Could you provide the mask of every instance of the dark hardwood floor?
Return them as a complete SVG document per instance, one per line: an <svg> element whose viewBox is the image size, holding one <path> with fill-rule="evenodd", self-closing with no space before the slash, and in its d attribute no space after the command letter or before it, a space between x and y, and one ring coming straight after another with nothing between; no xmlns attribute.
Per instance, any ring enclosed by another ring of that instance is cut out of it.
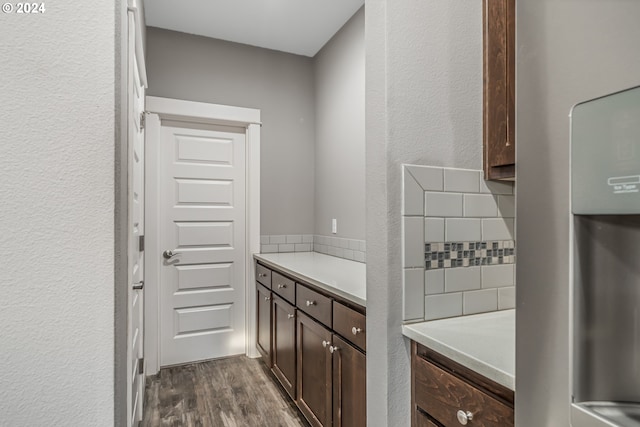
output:
<svg viewBox="0 0 640 427"><path fill-rule="evenodd" d="M165 426L178 427L204 427L223 426L227 427L262 426L274 427L279 426L293 427L308 426L296 407L285 395L284 390L274 383L266 366L258 359L250 359L245 356L229 358L162 369L158 375L147 380L143 427Z"/></svg>

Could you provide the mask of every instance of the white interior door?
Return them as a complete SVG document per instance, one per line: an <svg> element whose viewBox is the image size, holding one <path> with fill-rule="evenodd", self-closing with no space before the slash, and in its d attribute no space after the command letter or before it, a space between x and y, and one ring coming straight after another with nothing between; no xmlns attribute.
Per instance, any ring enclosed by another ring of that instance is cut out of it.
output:
<svg viewBox="0 0 640 427"><path fill-rule="evenodd" d="M144 109L144 103L145 95L137 60L135 48L135 21L132 13L129 13L128 116L128 130L129 192L128 196L129 212L129 240L128 244L129 252L128 329L127 352L127 385L129 426L135 426L142 419L144 398L144 388L145 384L140 362L143 358L144 274L144 250L139 238L144 234L144 132L141 120Z"/></svg>
<svg viewBox="0 0 640 427"><path fill-rule="evenodd" d="M245 353L245 173L245 129L239 129L163 121L160 140L160 205L162 210L159 230L162 265L160 275L160 365L166 366Z"/></svg>

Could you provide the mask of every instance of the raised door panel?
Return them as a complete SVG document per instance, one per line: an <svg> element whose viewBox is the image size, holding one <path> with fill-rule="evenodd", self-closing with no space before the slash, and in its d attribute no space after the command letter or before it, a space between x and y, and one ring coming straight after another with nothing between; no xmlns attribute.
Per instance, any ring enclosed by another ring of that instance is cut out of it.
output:
<svg viewBox="0 0 640 427"><path fill-rule="evenodd" d="M296 312L295 307L290 304L278 296L272 294L273 302L273 326L272 369L275 375L292 399L296 399Z"/></svg>
<svg viewBox="0 0 640 427"><path fill-rule="evenodd" d="M257 284L257 348L261 354L266 364L270 367L272 366L271 353L272 348L271 331L271 321L272 313L271 294L270 290L259 284Z"/></svg>
<svg viewBox="0 0 640 427"><path fill-rule="evenodd" d="M338 336L334 334L332 347L333 379L333 427L366 427L366 356L354 347Z"/></svg>
<svg viewBox="0 0 640 427"><path fill-rule="evenodd" d="M331 343L331 332L323 326L299 311L297 324L298 348L297 387L298 405L303 414L312 426L330 426L332 421L332 360L329 350Z"/></svg>

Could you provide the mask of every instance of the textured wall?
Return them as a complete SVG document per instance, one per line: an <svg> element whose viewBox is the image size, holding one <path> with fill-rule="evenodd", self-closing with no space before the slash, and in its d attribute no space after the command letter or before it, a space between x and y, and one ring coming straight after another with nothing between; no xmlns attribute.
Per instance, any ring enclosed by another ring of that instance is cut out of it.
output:
<svg viewBox="0 0 640 427"><path fill-rule="evenodd" d="M516 318L517 362L516 421L517 427L556 427L569 425L568 352L569 339L568 296L569 270L569 110L575 103L640 84L640 55L637 50L640 37L640 2L633 0L518 0L517 21L518 62L517 67L517 220L518 252Z"/></svg>
<svg viewBox="0 0 640 427"><path fill-rule="evenodd" d="M410 358L408 341L401 334L402 312L401 213L401 163L474 169L482 168L482 16L481 1L471 2L463 0L369 0L366 4L366 133L367 287L368 329L377 333L368 335L368 418L371 425L409 425L410 390L409 363Z"/></svg>
<svg viewBox="0 0 640 427"><path fill-rule="evenodd" d="M315 233L321 235L331 235L331 219L336 218L338 222L338 236L356 239L365 239L365 127L364 123L365 107L365 49L364 8L361 8L345 25L321 50L314 59L316 123L315 142Z"/></svg>
<svg viewBox="0 0 640 427"><path fill-rule="evenodd" d="M2 95L0 137L2 152L0 171L0 256L2 260L0 311L0 424L15 426L114 426L114 150L116 2L91 2L83 4L66 0L46 4L46 14L26 16L3 14L0 19L0 91Z"/></svg>
<svg viewBox="0 0 640 427"><path fill-rule="evenodd" d="M314 234L314 95L313 64L310 58L197 36L150 27L147 31L147 65L149 81L148 95L261 109L262 126L261 133L261 234Z"/></svg>

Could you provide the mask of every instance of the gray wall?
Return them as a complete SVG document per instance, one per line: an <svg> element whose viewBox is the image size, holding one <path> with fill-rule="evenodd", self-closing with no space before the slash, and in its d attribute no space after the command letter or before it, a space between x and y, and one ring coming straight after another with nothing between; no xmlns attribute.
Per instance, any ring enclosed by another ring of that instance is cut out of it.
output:
<svg viewBox="0 0 640 427"><path fill-rule="evenodd" d="M0 106L1 127L0 196L3 202L0 212L0 256L2 260L0 311L0 424L15 426L114 426L114 138L116 134L116 87L120 82L115 62L120 53L116 19L120 19L121 2L88 2L79 7L76 1L56 1L42 15L26 16L3 14L0 29L0 89L4 102Z"/></svg>
<svg viewBox="0 0 640 427"><path fill-rule="evenodd" d="M310 58L156 28L148 27L147 32L147 66L149 82L148 95L261 109L261 117L264 124L261 131L261 234L313 234L314 226L314 93L313 64Z"/></svg>
<svg viewBox="0 0 640 427"><path fill-rule="evenodd" d="M517 15L518 62L517 67L517 206L518 210L517 329L517 357L516 424L520 427L555 427L569 425L568 341L569 225L569 112L572 105L581 101L640 84L640 54L638 48L640 37L640 3L636 0L519 0Z"/></svg>
<svg viewBox="0 0 640 427"><path fill-rule="evenodd" d="M364 8L361 8L345 25L321 50L314 58L316 123L315 144L315 234L331 235L331 219L336 218L338 222L338 236L349 238L364 239L365 235L365 97L365 51Z"/></svg>
<svg viewBox="0 0 640 427"><path fill-rule="evenodd" d="M366 146L367 329L376 333L368 335L367 349L368 357L368 419L371 426L392 426L409 425L410 401L409 345L401 333L402 314L401 217L401 164L405 163L478 169L482 168L482 9L480 0L471 3L466 0L423 0L419 1L367 0L366 8Z"/></svg>

